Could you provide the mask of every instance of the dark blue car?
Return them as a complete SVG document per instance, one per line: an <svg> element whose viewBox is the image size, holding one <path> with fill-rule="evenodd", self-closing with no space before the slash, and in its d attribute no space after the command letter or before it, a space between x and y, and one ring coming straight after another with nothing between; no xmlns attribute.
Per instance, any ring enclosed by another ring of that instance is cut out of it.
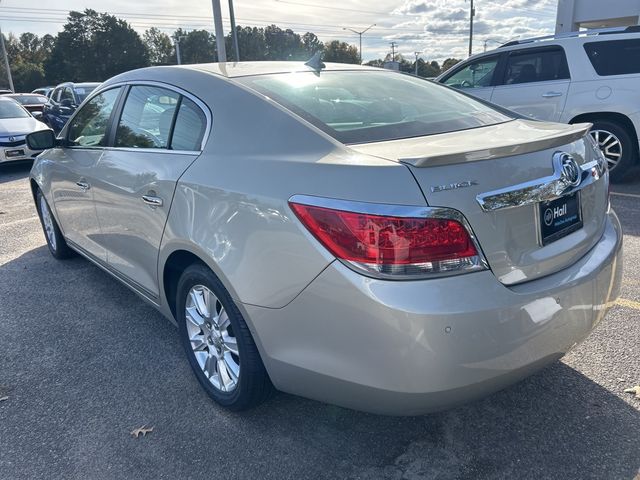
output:
<svg viewBox="0 0 640 480"><path fill-rule="evenodd" d="M43 109L43 115L42 120L48 125L57 133L62 129L70 117L82 102L100 83L92 82L74 83L68 82L59 85L55 87Z"/></svg>

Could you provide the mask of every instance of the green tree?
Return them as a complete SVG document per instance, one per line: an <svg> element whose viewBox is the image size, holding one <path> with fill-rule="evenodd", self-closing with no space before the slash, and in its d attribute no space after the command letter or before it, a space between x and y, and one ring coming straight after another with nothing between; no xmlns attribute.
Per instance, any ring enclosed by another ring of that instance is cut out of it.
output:
<svg viewBox="0 0 640 480"><path fill-rule="evenodd" d="M441 72L444 72L454 66L461 61L461 60L453 58L447 58L443 63L441 68Z"/></svg>
<svg viewBox="0 0 640 480"><path fill-rule="evenodd" d="M5 39L6 46L14 84L16 91L20 91L27 92L39 87L44 86L46 82L43 65L44 61L50 56L53 36L47 35L40 37L30 32L26 32L17 37L11 34ZM3 87L8 87L8 80L3 64L0 73L1 82Z"/></svg>
<svg viewBox="0 0 640 480"><path fill-rule="evenodd" d="M187 33L181 29L177 29L174 35L180 37L180 46L181 60L183 64L208 63L217 61L217 57L215 37L213 34L205 30L194 30Z"/></svg>
<svg viewBox="0 0 640 480"><path fill-rule="evenodd" d="M359 64L359 54L356 46L338 40L334 40L325 45L323 61L331 62L355 64Z"/></svg>
<svg viewBox="0 0 640 480"><path fill-rule="evenodd" d="M142 38L149 56L149 60L152 65L166 65L174 63L174 48L170 37L165 33L156 28L155 26L145 31Z"/></svg>
<svg viewBox="0 0 640 480"><path fill-rule="evenodd" d="M55 82L68 81L101 81L122 72L149 65L148 52L139 35L131 28L127 22L105 13L99 13L93 10L88 9L83 12L70 11L67 22L57 38L50 57L45 64L45 71L49 80Z"/></svg>

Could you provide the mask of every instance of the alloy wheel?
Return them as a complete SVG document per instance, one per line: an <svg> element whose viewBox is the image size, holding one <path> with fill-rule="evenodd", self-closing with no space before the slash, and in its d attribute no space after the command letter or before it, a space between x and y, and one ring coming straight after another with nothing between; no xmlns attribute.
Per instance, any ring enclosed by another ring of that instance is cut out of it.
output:
<svg viewBox="0 0 640 480"><path fill-rule="evenodd" d="M616 168L622 157L622 144L618 137L609 131L603 130L592 130L590 133L603 153L607 160L609 171L613 170Z"/></svg>
<svg viewBox="0 0 640 480"><path fill-rule="evenodd" d="M234 391L238 385L240 374L240 358L237 341L228 315L223 305L214 293L204 285L195 285L188 291L185 307L185 312L187 332L192 350L199 366L212 385L222 392L228 393Z"/></svg>
<svg viewBox="0 0 640 480"><path fill-rule="evenodd" d="M44 227L45 233L52 249L56 251L56 240L54 226L50 211L45 199L44 196L40 196L40 211L42 220Z"/></svg>

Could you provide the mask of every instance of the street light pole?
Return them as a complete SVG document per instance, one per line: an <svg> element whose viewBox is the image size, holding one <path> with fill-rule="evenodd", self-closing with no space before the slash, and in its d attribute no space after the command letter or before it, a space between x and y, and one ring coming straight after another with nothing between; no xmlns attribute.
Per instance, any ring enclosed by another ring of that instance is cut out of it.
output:
<svg viewBox="0 0 640 480"><path fill-rule="evenodd" d="M343 27L343 30L347 30L359 35L359 57L360 63L361 65L363 60L362 49L362 35L372 28L373 27L377 25L374 23L367 28L361 31L357 31L351 28L345 27Z"/></svg>
<svg viewBox="0 0 640 480"><path fill-rule="evenodd" d="M220 2L220 0L212 0L212 4L214 20L215 31L218 62L226 62L226 53L224 31L223 33L222 16Z"/></svg>
<svg viewBox="0 0 640 480"><path fill-rule="evenodd" d="M232 39L235 57L235 61L238 62L240 61L239 47L235 21L235 17L233 4L233 0L229 0L230 23L231 27L232 35Z"/></svg>
<svg viewBox="0 0 640 480"><path fill-rule="evenodd" d="M418 76L418 64L419 56L421 52L414 52L416 58L415 61L415 76Z"/></svg>
<svg viewBox="0 0 640 480"><path fill-rule="evenodd" d="M474 1L475 0L470 0L470 18L469 39L469 56L473 55L472 54L473 40L473 23L475 14Z"/></svg>

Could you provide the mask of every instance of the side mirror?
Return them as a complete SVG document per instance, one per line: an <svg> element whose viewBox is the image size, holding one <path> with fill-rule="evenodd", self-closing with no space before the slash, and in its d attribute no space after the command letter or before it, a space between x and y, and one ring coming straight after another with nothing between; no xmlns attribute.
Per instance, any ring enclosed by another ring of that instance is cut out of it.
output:
<svg viewBox="0 0 640 480"><path fill-rule="evenodd" d="M53 130L48 130L44 130L31 133L26 136L26 142L29 149L34 150L44 150L56 147L56 139Z"/></svg>
<svg viewBox="0 0 640 480"><path fill-rule="evenodd" d="M31 113L33 117L37 119L41 119L43 115L43 112L39 111L35 111Z"/></svg>

